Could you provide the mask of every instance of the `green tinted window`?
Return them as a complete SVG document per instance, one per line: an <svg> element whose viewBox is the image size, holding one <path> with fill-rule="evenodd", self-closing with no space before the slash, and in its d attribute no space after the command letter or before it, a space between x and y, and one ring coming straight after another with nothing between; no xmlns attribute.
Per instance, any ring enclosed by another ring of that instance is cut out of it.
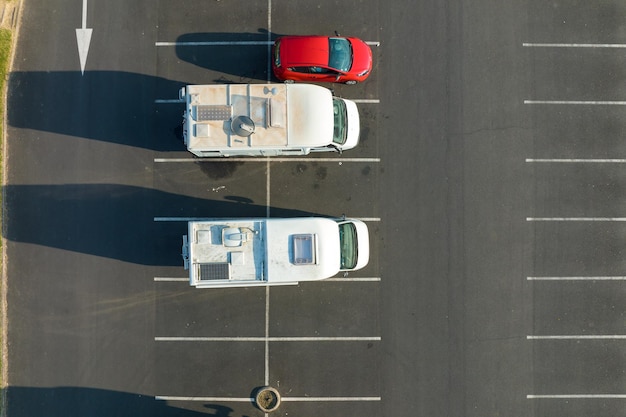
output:
<svg viewBox="0 0 626 417"><path fill-rule="evenodd" d="M341 260L340 269L344 270L347 269L353 269L357 263L358 249L356 229L353 223L344 223L339 225Z"/></svg>
<svg viewBox="0 0 626 417"><path fill-rule="evenodd" d="M330 51L329 56L329 67L334 68L340 71L345 72L351 68L352 62L352 49L350 43L346 39L340 38L329 38L329 47Z"/></svg>
<svg viewBox="0 0 626 417"><path fill-rule="evenodd" d="M339 144L344 144L347 138L347 112L345 104L342 99L334 98L333 99L334 125L333 142Z"/></svg>

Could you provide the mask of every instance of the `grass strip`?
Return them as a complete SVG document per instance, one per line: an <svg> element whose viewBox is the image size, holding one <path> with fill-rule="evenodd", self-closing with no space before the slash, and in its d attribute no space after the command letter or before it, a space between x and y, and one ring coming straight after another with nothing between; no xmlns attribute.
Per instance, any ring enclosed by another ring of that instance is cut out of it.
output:
<svg viewBox="0 0 626 417"><path fill-rule="evenodd" d="M12 48L12 30L5 28L0 28L0 97L6 97L6 85L8 78ZM0 349L0 375L2 376L0 386L0 416L6 416L6 392L7 388L5 385L4 376L6 364L4 362L4 349ZM0 148L0 176L3 171L4 150ZM0 100L0 119L1 121L6 110L4 107L5 100ZM4 143L3 139L6 134L3 128L3 123L0 123L0 144ZM2 339L6 336L6 329L0 330L0 347L6 342ZM3 316L7 313L5 307L0 305L0 314ZM0 323L5 327L6 321L4 317L0 317ZM0 288L0 293L4 293L4 288ZM0 193L0 207L2 203L1 199L2 193ZM0 285L5 286L4 282L0 281ZM3 183L2 178L0 178L0 184ZM0 255L0 264L3 258ZM0 265L0 271L4 267ZM4 295L1 302L4 303Z"/></svg>

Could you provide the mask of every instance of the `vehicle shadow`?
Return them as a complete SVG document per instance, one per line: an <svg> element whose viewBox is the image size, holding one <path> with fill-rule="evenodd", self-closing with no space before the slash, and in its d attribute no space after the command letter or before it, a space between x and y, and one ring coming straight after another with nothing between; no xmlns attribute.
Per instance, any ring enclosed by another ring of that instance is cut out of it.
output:
<svg viewBox="0 0 626 417"><path fill-rule="evenodd" d="M200 402L191 405L192 409L179 408L171 405L166 401L158 400L154 397L133 393L91 388L75 387L57 387L43 388L11 386L6 389L7 406L4 414L13 417L33 417L37 416L58 417L134 417L141 416L164 417L198 417L202 416L227 417L247 417L263 415L250 403L241 403L236 405L237 410L223 405Z"/></svg>
<svg viewBox="0 0 626 417"><path fill-rule="evenodd" d="M86 71L82 76L80 71L36 72L11 72L8 82L7 105L8 137L18 137L28 139L32 134L21 130L18 135L10 129L25 129L42 131L161 151L184 151L185 147L177 131L182 123L183 103L158 104L159 99L177 99L179 89L186 83L147 75L116 71ZM58 147L58 142L37 140L37 151L44 153L48 144Z"/></svg>
<svg viewBox="0 0 626 417"><path fill-rule="evenodd" d="M225 74L231 75L233 79L223 76L213 80L214 82L225 83L246 83L256 81L268 82L269 47L275 39L282 35L259 28L257 32L227 33L204 32L183 34L176 39L176 55L179 59L209 70ZM277 81L273 76L270 69L270 80Z"/></svg>
<svg viewBox="0 0 626 417"><path fill-rule="evenodd" d="M224 200L210 200L133 186L113 184L66 184L62 185L5 185L4 190L5 218L3 233L10 247L11 242L22 242L100 256L143 265L182 266L181 249L182 237L188 229L185 218L242 217L266 217L266 206L239 196L223 196ZM271 208L271 217L293 217L319 215L321 214L281 208ZM155 219L155 214L165 217Z"/></svg>

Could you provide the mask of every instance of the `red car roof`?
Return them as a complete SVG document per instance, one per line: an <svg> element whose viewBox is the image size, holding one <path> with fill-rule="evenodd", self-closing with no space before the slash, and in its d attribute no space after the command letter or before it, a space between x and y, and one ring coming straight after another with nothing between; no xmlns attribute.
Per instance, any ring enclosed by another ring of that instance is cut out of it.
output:
<svg viewBox="0 0 626 417"><path fill-rule="evenodd" d="M328 66L329 56L329 44L328 37L322 36L288 36L280 38L280 54L281 64L288 67L297 66Z"/></svg>

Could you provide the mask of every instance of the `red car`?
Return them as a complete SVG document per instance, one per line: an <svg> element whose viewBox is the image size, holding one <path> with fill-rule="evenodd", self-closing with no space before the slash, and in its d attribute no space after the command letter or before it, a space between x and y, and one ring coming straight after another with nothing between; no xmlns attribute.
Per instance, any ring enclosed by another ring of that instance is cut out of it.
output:
<svg viewBox="0 0 626 417"><path fill-rule="evenodd" d="M328 82L340 82L348 84L355 84L366 79L372 69L372 51L366 43L359 39L351 37L305 36L285 36L277 39L274 44L272 52L273 60L272 65L274 74L279 80L287 82L299 81Z"/></svg>

